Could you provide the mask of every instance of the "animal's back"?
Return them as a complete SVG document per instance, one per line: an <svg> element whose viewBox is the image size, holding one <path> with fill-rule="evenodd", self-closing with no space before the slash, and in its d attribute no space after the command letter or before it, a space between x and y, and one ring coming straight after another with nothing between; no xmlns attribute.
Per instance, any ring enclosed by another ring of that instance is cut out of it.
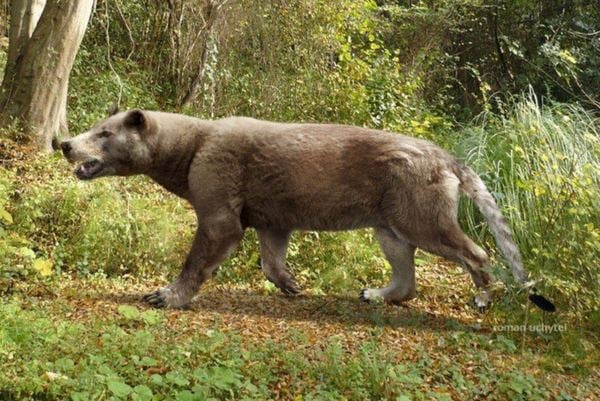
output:
<svg viewBox="0 0 600 401"><path fill-rule="evenodd" d="M454 159L444 151L429 142L397 134L351 126L320 124L295 124L275 123L243 118L221 120L223 135L232 135L231 142L241 148L240 159L244 164L242 196L244 204L243 219L246 225L257 227L279 227L287 229L302 229L333 230L385 225L385 217L382 208L389 193L405 187L407 191L447 165L453 163Z"/></svg>

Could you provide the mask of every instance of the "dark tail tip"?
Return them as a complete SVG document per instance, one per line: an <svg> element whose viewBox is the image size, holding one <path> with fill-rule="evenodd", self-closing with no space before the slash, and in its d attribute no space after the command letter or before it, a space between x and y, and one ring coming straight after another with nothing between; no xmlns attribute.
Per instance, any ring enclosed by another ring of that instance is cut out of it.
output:
<svg viewBox="0 0 600 401"><path fill-rule="evenodd" d="M555 312L556 308L554 304L543 296L542 295L534 294L530 294L529 296L529 300L539 308L543 310L544 311L551 312Z"/></svg>

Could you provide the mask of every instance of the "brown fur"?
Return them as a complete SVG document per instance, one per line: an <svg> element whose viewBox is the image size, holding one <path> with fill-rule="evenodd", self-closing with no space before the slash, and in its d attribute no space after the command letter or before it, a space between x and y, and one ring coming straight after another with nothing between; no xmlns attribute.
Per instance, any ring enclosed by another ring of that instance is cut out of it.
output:
<svg viewBox="0 0 600 401"><path fill-rule="evenodd" d="M351 126L315 124L283 124L238 117L209 121L168 113L134 110L109 117L82 135L62 144L65 155L70 161L82 163L75 172L83 180L105 175L146 174L170 191L189 201L198 215L198 227L193 245L180 275L172 284L147 296L146 300L154 305L177 307L187 304L202 284L240 241L246 227L254 227L259 234L264 274L287 294L299 291L285 265L285 253L290 233L295 230L344 230L372 226L393 270L393 281L387 288L363 290L363 299L383 296L388 302L402 302L415 296L413 255L416 246L465 265L477 286L483 290L482 303L488 300L484 291L492 278L480 269L487 263L487 255L462 232L457 221L459 188L472 192L472 179L454 157L430 142L402 135ZM489 194L478 181L477 191Z"/></svg>

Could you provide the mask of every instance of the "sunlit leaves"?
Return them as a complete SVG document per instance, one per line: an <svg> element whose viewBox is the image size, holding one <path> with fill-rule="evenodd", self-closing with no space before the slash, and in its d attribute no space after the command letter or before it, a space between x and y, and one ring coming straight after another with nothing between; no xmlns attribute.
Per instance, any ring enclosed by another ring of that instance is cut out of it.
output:
<svg viewBox="0 0 600 401"><path fill-rule="evenodd" d="M51 260L45 259L35 259L33 263L33 267L42 277L46 277L51 275L52 273L53 262Z"/></svg>

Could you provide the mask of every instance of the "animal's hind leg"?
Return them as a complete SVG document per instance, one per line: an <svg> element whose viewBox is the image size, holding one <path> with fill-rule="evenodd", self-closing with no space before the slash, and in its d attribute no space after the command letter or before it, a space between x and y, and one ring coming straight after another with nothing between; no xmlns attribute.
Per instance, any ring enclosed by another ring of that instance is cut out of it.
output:
<svg viewBox="0 0 600 401"><path fill-rule="evenodd" d="M284 231L260 229L258 232L261 254L261 267L265 276L281 290L284 294L291 295L299 293L299 290L292 275L287 268L285 260L286 256L286 252L290 235L290 231Z"/></svg>
<svg viewBox="0 0 600 401"><path fill-rule="evenodd" d="M414 257L415 247L405 241L398 238L390 229L378 228L375 231L375 235L388 261L392 267L392 280L390 284L384 288L363 290L361 294L361 299L367 301L376 297L382 297L388 303L396 304L416 298L415 283Z"/></svg>
<svg viewBox="0 0 600 401"><path fill-rule="evenodd" d="M468 237L461 229L457 221L459 188L460 182L457 176L451 171L440 167L427 170L427 185L415 185L411 197L400 202L402 197L393 197L389 200L386 208L389 212L390 229L399 237L404 238L417 247L444 257L463 265L470 274L475 284L481 292L476 298L476 305L481 308L486 306L490 299L488 288L492 279L491 275L482 269L488 262L487 254ZM410 213L401 213L408 205L414 208Z"/></svg>
<svg viewBox="0 0 600 401"><path fill-rule="evenodd" d="M457 225L449 229L439 232L438 239L435 243L422 247L426 250L439 255L463 265L470 274L475 285L480 290L479 294L475 297L475 303L478 308L482 309L488 306L491 299L489 291L489 285L493 280L492 275L483 269L488 263L489 259L485 251L472 241Z"/></svg>

